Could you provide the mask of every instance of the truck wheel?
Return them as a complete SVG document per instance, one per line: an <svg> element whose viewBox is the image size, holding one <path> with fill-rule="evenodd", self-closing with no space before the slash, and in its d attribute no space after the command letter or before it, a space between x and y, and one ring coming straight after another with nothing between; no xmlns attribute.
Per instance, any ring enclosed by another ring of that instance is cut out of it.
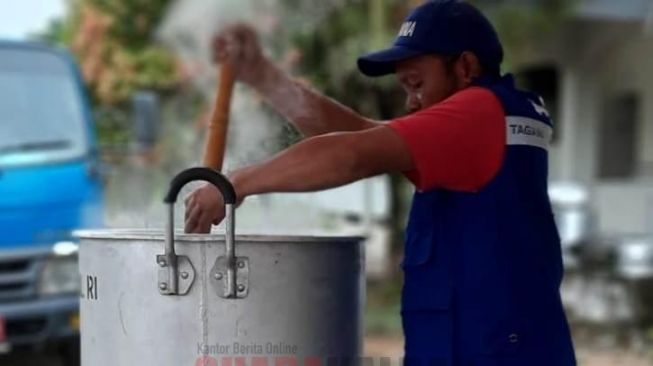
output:
<svg viewBox="0 0 653 366"><path fill-rule="evenodd" d="M80 366L81 364L80 346L79 339L74 339L76 340L67 341L60 345L58 354L62 362L62 366Z"/></svg>

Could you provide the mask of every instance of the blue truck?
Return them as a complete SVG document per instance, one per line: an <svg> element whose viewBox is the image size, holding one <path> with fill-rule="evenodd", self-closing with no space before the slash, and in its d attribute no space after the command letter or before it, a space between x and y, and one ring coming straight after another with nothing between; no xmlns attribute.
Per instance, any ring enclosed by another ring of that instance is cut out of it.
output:
<svg viewBox="0 0 653 366"><path fill-rule="evenodd" d="M102 181L99 157L89 101L78 69L70 54L57 48L24 42L0 42L0 353L19 348L44 349L53 345L69 358L64 364L77 364L79 332L79 279L77 263L77 245L72 235L72 230L102 226L103 213Z"/></svg>

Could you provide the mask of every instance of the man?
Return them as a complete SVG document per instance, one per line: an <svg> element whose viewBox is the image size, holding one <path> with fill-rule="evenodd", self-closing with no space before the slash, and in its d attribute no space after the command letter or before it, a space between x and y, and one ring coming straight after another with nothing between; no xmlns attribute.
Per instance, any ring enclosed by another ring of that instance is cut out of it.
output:
<svg viewBox="0 0 653 366"><path fill-rule="evenodd" d="M218 59L229 60L238 67L238 78L261 92L268 102L297 126L308 138L267 161L235 171L231 177L240 200L251 195L273 192L293 192L323 190L382 173L403 172L417 186L409 219L403 269L406 277L401 300L407 364L429 365L574 366L574 351L559 293L562 270L560 245L547 194L547 149L552 131L551 122L539 96L515 89L512 77L499 75L504 51L492 26L478 10L462 1L434 0L415 9L406 20L393 47L358 59L358 66L365 75L377 76L395 73L407 95L406 106L412 114L386 123L375 122L294 82L263 57L253 32L245 26L234 27L216 40ZM192 193L187 200L187 232L209 232L212 224L223 220L223 204L215 188L207 185Z"/></svg>

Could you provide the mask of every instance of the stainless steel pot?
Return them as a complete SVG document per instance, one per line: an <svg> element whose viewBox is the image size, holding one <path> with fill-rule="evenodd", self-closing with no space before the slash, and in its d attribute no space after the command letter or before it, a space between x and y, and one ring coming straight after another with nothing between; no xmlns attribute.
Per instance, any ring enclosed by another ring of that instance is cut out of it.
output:
<svg viewBox="0 0 653 366"><path fill-rule="evenodd" d="M243 358L247 365L257 361L259 366L295 362L300 365L306 361L333 357L355 361L362 351L362 306L364 302L363 248L360 237L235 236L234 204L235 194L228 180L215 171L196 168L181 173L172 182L166 200L170 213L165 234L153 231L137 230L79 232L80 245L82 364L86 366L120 365L175 366L216 365L224 359ZM227 208L226 236L173 234L173 206L180 189L191 180L206 180L217 186L223 194Z"/></svg>

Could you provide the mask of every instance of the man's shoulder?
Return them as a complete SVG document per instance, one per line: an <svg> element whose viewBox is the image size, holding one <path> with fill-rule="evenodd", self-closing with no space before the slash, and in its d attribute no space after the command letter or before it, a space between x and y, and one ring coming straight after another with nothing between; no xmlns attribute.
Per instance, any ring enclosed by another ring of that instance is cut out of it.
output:
<svg viewBox="0 0 653 366"><path fill-rule="evenodd" d="M450 100L461 102L482 102L487 101L496 100L497 98L494 92L488 88L481 86L472 85L454 93L448 98L442 102L452 101Z"/></svg>
<svg viewBox="0 0 653 366"><path fill-rule="evenodd" d="M455 112L459 112L464 115L471 114L475 115L479 113L484 114L492 114L499 113L504 114L501 100L493 91L487 88L479 86L471 86L456 92L441 102L434 105L428 109L445 110Z"/></svg>
<svg viewBox="0 0 653 366"><path fill-rule="evenodd" d="M553 125L550 114L542 97L533 91L525 90L516 87L512 74L508 74L497 81L491 82L486 81L476 86L476 88L484 89L488 92L493 94L499 101L503 109L506 116L517 116L535 119L549 125Z"/></svg>

